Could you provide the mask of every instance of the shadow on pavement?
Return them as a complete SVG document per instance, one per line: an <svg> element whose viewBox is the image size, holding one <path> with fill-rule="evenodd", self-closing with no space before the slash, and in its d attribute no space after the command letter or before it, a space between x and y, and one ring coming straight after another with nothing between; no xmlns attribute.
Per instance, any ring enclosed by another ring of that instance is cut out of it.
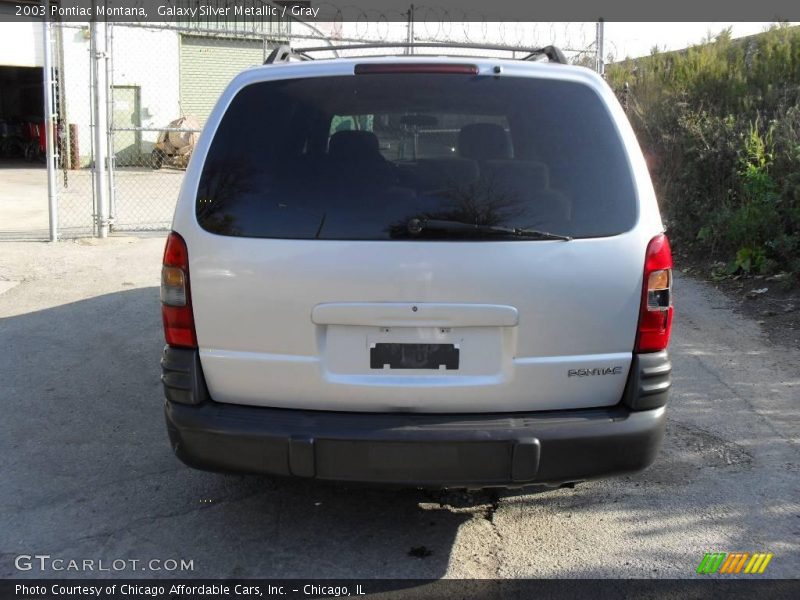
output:
<svg viewBox="0 0 800 600"><path fill-rule="evenodd" d="M115 293L0 320L0 337L6 350L0 359L0 400L5 417L0 425L0 450L9 460L0 494L4 558L35 552L66 558L184 559L193 561L194 571L173 573L123 571L119 573L17 572L11 560L3 560L2 576L44 576L347 577L398 577L439 578L445 573L458 527L471 517L468 501L466 513L441 510L436 498L422 491L374 489L315 484L311 482L197 472L182 465L170 450L163 419L159 361L163 346L157 287Z"/></svg>

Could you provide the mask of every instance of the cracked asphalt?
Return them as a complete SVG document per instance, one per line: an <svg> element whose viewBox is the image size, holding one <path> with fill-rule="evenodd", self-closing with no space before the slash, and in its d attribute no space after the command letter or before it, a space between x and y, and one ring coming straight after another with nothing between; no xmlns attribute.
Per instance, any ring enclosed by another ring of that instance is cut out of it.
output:
<svg viewBox="0 0 800 600"><path fill-rule="evenodd" d="M672 346L674 380L666 442L655 464L645 472L629 477L580 484L573 489L516 491L472 494L385 490L195 472L179 463L171 452L164 427L158 362L162 342L157 289L163 236L57 243L0 242L0 452L3 457L0 509L0 577L133 576L363 578L692 577L705 552L763 551L775 553L765 577L796 577L800 571L800 349L769 345L758 324L733 313L732 302L715 290L687 277L676 278L677 315ZM116 572L82 572L15 568L15 556L41 553L64 560L143 561ZM141 564L151 560L192 560L192 571L142 570Z"/></svg>

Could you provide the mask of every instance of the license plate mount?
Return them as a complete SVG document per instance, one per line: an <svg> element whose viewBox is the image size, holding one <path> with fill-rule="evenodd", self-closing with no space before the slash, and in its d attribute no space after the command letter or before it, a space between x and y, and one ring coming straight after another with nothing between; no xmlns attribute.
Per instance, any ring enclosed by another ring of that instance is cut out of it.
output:
<svg viewBox="0 0 800 600"><path fill-rule="evenodd" d="M455 370L459 368L460 349L454 344L417 344L395 343L376 343L370 347L370 369L402 369Z"/></svg>

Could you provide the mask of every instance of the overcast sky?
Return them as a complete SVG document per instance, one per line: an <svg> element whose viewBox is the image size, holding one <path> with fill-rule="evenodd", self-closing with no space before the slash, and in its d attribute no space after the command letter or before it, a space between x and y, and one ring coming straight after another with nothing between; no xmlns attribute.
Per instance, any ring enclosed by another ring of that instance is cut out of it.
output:
<svg viewBox="0 0 800 600"><path fill-rule="evenodd" d="M623 59L627 56L635 57L649 54L652 47L657 45L661 49L673 50L685 48L701 42L710 31L714 35L731 26L734 38L761 32L771 25L761 22L753 23L747 22L735 23L717 22L697 23L693 22L678 23L609 22L605 24L606 54L610 52L618 59Z"/></svg>

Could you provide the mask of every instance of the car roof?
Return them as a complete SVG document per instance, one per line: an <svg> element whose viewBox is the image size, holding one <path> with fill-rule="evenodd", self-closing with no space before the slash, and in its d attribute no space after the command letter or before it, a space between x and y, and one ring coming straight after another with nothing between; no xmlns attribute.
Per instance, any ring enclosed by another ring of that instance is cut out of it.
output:
<svg viewBox="0 0 800 600"><path fill-rule="evenodd" d="M234 79L231 85L236 88L260 81L288 78L326 76L353 75L357 64L469 64L477 67L479 76L522 76L571 81L584 84L604 93L608 91L606 81L593 70L581 66L562 64L539 60L535 61L471 55L411 54L382 54L384 55L354 56L308 60L291 60L254 66L244 71Z"/></svg>

